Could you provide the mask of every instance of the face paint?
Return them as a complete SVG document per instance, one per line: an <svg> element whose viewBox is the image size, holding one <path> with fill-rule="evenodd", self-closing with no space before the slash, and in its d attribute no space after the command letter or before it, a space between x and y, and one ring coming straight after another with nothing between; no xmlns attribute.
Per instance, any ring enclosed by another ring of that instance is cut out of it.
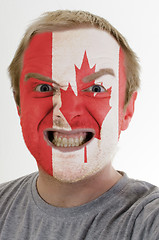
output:
<svg viewBox="0 0 159 240"><path fill-rule="evenodd" d="M49 174L61 181L68 182L75 182L93 175L103 169L112 159L117 144L119 131L119 125L118 118L120 113L119 109L123 102L119 100L119 86L121 86L125 96L125 77L120 84L119 75L123 75L124 68L119 67L119 61L121 54L119 54L119 46L115 40L107 33L97 29L90 28L86 29L79 29L60 32L48 33L42 33L34 36L24 55L24 63L20 81L21 105L21 123L26 144L40 166ZM54 80L57 84L44 81L38 77L29 77L29 73L37 73ZM44 132L48 134L44 140ZM44 92L40 91L43 87L46 91ZM26 76L28 76L28 80L24 81ZM48 140L53 141L52 145Z"/></svg>
<svg viewBox="0 0 159 240"><path fill-rule="evenodd" d="M23 68L20 81L20 96L21 118L21 122L22 130L25 142L28 148L37 161L37 163L43 167L45 171L52 175L52 150L46 143L43 136L43 131L46 127L52 127L52 92L43 92L45 93L36 92L35 89L39 84L44 84L45 82L38 80L34 78L29 78L26 82L25 79L26 74L31 73L39 73L45 76L52 78L52 37L50 33L44 33L39 36L37 34L30 43L24 55Z"/></svg>

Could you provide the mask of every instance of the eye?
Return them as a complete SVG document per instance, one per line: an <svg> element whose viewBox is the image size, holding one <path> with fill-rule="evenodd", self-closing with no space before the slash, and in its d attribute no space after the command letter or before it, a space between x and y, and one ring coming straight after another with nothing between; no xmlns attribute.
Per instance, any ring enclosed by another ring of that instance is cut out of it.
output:
<svg viewBox="0 0 159 240"><path fill-rule="evenodd" d="M93 92L97 93L96 92L98 93L99 92L106 92L106 90L103 86L99 85L94 85L82 91Z"/></svg>
<svg viewBox="0 0 159 240"><path fill-rule="evenodd" d="M46 92L54 90L53 89L50 85L46 84L42 84L38 85L35 89L36 91L41 92Z"/></svg>

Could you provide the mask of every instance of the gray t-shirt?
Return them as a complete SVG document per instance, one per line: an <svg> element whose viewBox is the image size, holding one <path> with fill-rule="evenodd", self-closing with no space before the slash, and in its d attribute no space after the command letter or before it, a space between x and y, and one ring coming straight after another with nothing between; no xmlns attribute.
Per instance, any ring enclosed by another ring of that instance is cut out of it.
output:
<svg viewBox="0 0 159 240"><path fill-rule="evenodd" d="M78 207L66 208L60 208L49 205L39 196L36 187L37 172L30 175L1 185L0 186L0 240L84 240L130 240L159 240L159 189L156 187L148 183L131 179L124 174L120 181L108 191L96 199L88 203Z"/></svg>

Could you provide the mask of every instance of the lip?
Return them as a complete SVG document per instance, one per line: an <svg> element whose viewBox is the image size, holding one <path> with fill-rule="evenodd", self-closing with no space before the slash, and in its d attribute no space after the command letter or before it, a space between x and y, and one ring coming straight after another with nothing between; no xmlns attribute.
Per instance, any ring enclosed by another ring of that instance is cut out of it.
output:
<svg viewBox="0 0 159 240"><path fill-rule="evenodd" d="M88 128L82 129L84 128L79 129L69 130L67 132L67 130L52 128L48 128L43 131L44 135L44 139L47 143L47 144L53 148L58 150L62 152L68 152L77 151L83 148L87 145L94 139L95 135L95 130L90 128ZM49 139L48 134L50 132L57 132L68 135L76 134L82 132L91 133L92 135L91 139L89 140L85 143L80 146L76 147L77 146L73 147L58 147L53 144Z"/></svg>

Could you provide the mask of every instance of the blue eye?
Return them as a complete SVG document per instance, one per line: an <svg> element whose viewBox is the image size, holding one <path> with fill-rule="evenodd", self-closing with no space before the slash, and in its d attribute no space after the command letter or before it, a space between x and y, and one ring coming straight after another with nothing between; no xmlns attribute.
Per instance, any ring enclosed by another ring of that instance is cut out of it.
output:
<svg viewBox="0 0 159 240"><path fill-rule="evenodd" d="M42 84L38 85L35 89L36 91L41 92L46 92L54 90L53 89L50 85L46 84Z"/></svg>
<svg viewBox="0 0 159 240"><path fill-rule="evenodd" d="M103 86L98 85L94 85L91 87L93 92L102 92L106 90L102 87Z"/></svg>
<svg viewBox="0 0 159 240"><path fill-rule="evenodd" d="M103 86L99 85L94 85L82 91L88 92L92 92L96 93L101 92L106 92L106 90Z"/></svg>

